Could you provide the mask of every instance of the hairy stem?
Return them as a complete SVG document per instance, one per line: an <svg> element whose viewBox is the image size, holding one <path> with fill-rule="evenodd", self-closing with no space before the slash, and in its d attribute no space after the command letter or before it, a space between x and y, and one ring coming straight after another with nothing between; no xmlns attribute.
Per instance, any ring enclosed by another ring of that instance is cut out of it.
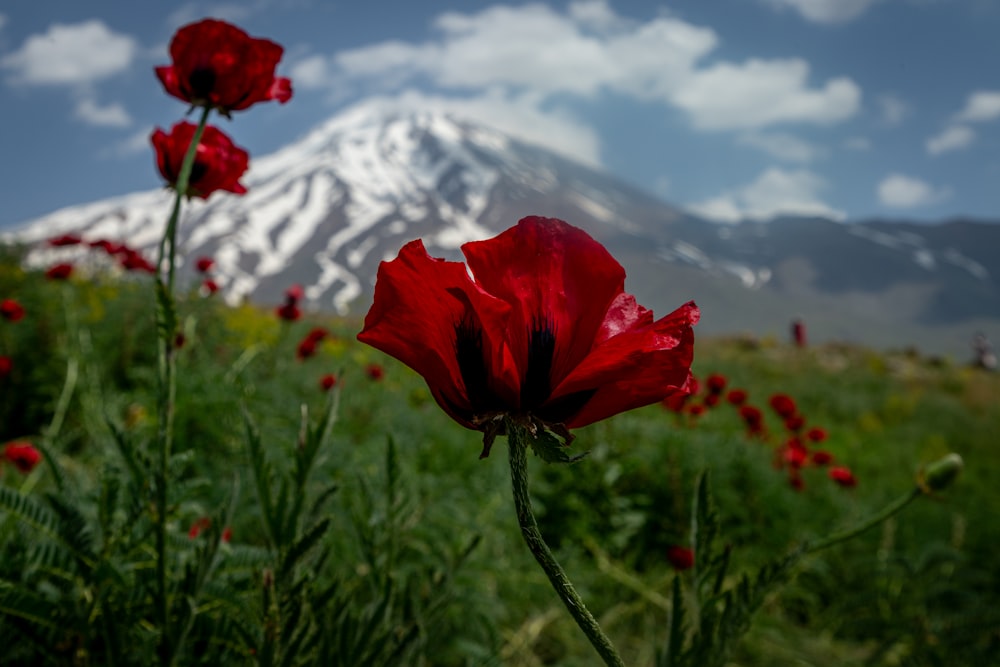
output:
<svg viewBox="0 0 1000 667"><path fill-rule="evenodd" d="M173 645L171 634L169 594L167 570L167 531L169 467L172 446L174 411L176 397L175 318L173 314L174 284L176 261L176 236L182 201L188 186L198 146L211 110L205 107L186 153L175 185L176 195L163 237L160 242L157 268L161 272L166 258L167 281L164 286L161 274L157 275L159 297L157 310L158 352L158 400L157 404L159 421L156 441L158 457L158 468L155 473L156 497L157 609L161 630L159 652L160 661L165 667L174 663L179 647Z"/></svg>
<svg viewBox="0 0 1000 667"><path fill-rule="evenodd" d="M567 608L574 620L586 635L597 652L609 667L624 667L624 663L614 647L584 603L571 582L543 539L534 516L528 490L527 471L527 452L529 435L523 427L508 420L507 425L510 464L514 501L519 525L524 539L529 549L549 579L553 587Z"/></svg>

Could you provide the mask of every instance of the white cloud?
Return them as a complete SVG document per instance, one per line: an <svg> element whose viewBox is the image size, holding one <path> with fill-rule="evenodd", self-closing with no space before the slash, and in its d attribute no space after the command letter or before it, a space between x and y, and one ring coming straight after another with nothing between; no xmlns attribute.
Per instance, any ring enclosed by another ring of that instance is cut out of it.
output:
<svg viewBox="0 0 1000 667"><path fill-rule="evenodd" d="M748 185L700 203L689 205L688 209L698 215L721 222L737 222L743 219L766 220L782 215L820 216L840 221L847 217L844 212L831 207L820 200L819 193L827 188L826 180L806 169L792 170L769 168Z"/></svg>
<svg viewBox="0 0 1000 667"><path fill-rule="evenodd" d="M962 125L953 125L948 127L939 134L928 139L926 143L926 150L932 155L938 155L945 152L963 149L970 146L975 137L975 132L969 127Z"/></svg>
<svg viewBox="0 0 1000 667"><path fill-rule="evenodd" d="M872 148L871 141L866 137L857 136L846 139L843 146L849 150L858 151L867 151Z"/></svg>
<svg viewBox="0 0 1000 667"><path fill-rule="evenodd" d="M882 205L894 208L911 208L929 205L938 203L949 197L951 193L949 188L937 188L920 179L893 172L879 183L877 190L879 200Z"/></svg>
<svg viewBox="0 0 1000 667"><path fill-rule="evenodd" d="M104 106L100 106L92 97L83 97L78 101L74 110L74 115L79 119L91 125L110 127L126 127L130 125L132 120L125 108L119 102Z"/></svg>
<svg viewBox="0 0 1000 667"><path fill-rule="evenodd" d="M890 94L885 94L878 97L877 101L882 117L883 122L891 126L899 125L909 113L910 109L909 105L897 96Z"/></svg>
<svg viewBox="0 0 1000 667"><path fill-rule="evenodd" d="M827 24L845 23L859 17L879 0L764 0L770 5L780 10L789 9L796 11L805 19L812 22Z"/></svg>
<svg viewBox="0 0 1000 667"><path fill-rule="evenodd" d="M294 64L288 72L297 89L321 89L330 84L332 75L326 57L319 55L312 55Z"/></svg>
<svg viewBox="0 0 1000 667"><path fill-rule="evenodd" d="M820 147L814 145L791 134L776 132L767 133L763 132L750 132L740 135L737 141L741 144L760 149L773 157L784 161L808 163L824 155L825 151Z"/></svg>
<svg viewBox="0 0 1000 667"><path fill-rule="evenodd" d="M341 78L387 90L399 87L412 78L426 78L443 89L464 93L498 87L514 92L527 92L547 97L563 93L587 98L608 91L686 111L695 125L705 129L752 129L783 123L835 124L855 114L860 104L861 91L850 78L832 78L817 88L809 84L809 64L798 58L775 60L750 59L740 63L720 61L706 67L698 64L720 43L714 31L662 14L643 23L621 19L604 1L573 2L565 14L545 5L493 6L474 14L447 12L434 21L441 38L424 44L390 41L336 53L327 64Z"/></svg>
<svg viewBox="0 0 1000 667"><path fill-rule="evenodd" d="M978 91L970 94L965 107L956 117L958 121L975 122L987 121L1000 118L1000 91Z"/></svg>
<svg viewBox="0 0 1000 667"><path fill-rule="evenodd" d="M92 20L73 25L53 24L46 33L29 36L19 50L0 58L0 66L11 71L14 82L33 85L86 85L120 73L129 67L138 51L136 41L129 36L113 32L101 21Z"/></svg>

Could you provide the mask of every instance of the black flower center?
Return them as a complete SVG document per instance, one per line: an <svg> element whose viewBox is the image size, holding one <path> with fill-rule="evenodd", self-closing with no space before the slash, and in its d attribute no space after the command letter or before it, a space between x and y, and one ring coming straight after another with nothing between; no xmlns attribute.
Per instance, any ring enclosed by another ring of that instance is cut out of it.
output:
<svg viewBox="0 0 1000 667"><path fill-rule="evenodd" d="M214 89L216 81L216 74L214 69L203 67L192 70L188 78L188 84L194 99L206 99Z"/></svg>
<svg viewBox="0 0 1000 667"><path fill-rule="evenodd" d="M521 407L526 411L533 411L542 405L548 398L551 392L551 377L553 357L555 349L556 333L552 324L547 320L537 317L533 322L529 333L528 354L527 366L521 387Z"/></svg>
<svg viewBox="0 0 1000 667"><path fill-rule="evenodd" d="M199 182L206 173L209 167L203 162L196 160L193 164L189 178L189 185L193 185Z"/></svg>
<svg viewBox="0 0 1000 667"><path fill-rule="evenodd" d="M488 371L483 352L483 333L477 323L466 319L456 325L456 354L459 367L473 415L485 415L489 413L502 410L499 400L490 387Z"/></svg>

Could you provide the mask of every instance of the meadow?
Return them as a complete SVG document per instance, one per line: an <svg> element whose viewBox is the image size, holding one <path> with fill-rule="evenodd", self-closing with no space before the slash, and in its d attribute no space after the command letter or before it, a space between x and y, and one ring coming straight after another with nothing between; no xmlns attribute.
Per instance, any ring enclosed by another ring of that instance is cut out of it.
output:
<svg viewBox="0 0 1000 667"><path fill-rule="evenodd" d="M628 665L663 664L675 578L689 598L695 574L675 555L692 544L692 501L700 473L708 471L729 570L723 588L796 547L864 519L914 487L922 466L953 451L966 465L953 487L926 497L856 538L806 557L766 596L725 665L1000 665L999 493L1000 376L910 350L875 351L854 346L795 347L778 340L696 336L694 370L704 389L678 412L656 404L577 430L572 452L590 454L569 466L529 458L532 494L542 532ZM193 281L178 295L177 391L168 521L170 616L179 639L176 664L485 665L591 665L599 662L524 547L514 514L504 446L480 461L481 435L458 426L437 406L420 375L355 340L361 321L308 314L293 323L277 317L273 307L228 307ZM150 545L155 508L148 503L158 400L155 301L150 277L94 264L55 281L20 267L16 249L0 262L0 299L17 299L25 317L0 321L0 353L13 362L0 382L0 443L30 442L43 456L36 466L0 462L0 665L149 664L157 660L156 561ZM807 426L824 429L823 450L852 472L856 485L837 484L828 466L806 461L793 477L780 449L788 434L767 401L778 392L793 397ZM763 429L754 436L728 400L704 408L705 378L716 373L763 410ZM327 332L304 354L301 345L317 327Z"/></svg>

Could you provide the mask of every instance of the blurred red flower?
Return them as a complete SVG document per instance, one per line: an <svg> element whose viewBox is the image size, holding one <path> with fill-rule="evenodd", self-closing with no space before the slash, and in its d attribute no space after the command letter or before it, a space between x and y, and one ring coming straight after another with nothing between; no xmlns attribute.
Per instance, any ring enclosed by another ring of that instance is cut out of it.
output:
<svg viewBox="0 0 1000 667"><path fill-rule="evenodd" d="M200 517L193 522L189 530L188 535L190 539L194 539L198 537L202 531L206 530L211 527L211 519L207 517Z"/></svg>
<svg viewBox="0 0 1000 667"><path fill-rule="evenodd" d="M337 382L337 378L332 374L324 374L320 379L320 386L323 391L328 391L334 387Z"/></svg>
<svg viewBox="0 0 1000 667"><path fill-rule="evenodd" d="M713 408L717 406L720 400L720 394L710 393L704 397L703 402L706 408Z"/></svg>
<svg viewBox="0 0 1000 667"><path fill-rule="evenodd" d="M689 569L694 566L694 553L692 549L677 545L672 545L667 548L666 555L667 561L677 570L681 571Z"/></svg>
<svg viewBox="0 0 1000 667"><path fill-rule="evenodd" d="M285 103L293 96L290 79L275 77L275 69L283 54L283 47L269 40L250 37L247 33L232 24L217 19L207 19L181 27L173 37L169 48L172 65L155 67L155 72L168 94L193 105L214 108L227 117L231 112L245 109L256 103L273 100Z"/></svg>
<svg viewBox="0 0 1000 667"><path fill-rule="evenodd" d="M214 259L207 257L199 257L196 261L195 266L196 270L200 273L206 273L210 272L213 268L215 263Z"/></svg>
<svg viewBox="0 0 1000 667"><path fill-rule="evenodd" d="M296 303L304 298L304 291L300 284L294 284L285 290L285 296L286 302Z"/></svg>
<svg viewBox="0 0 1000 667"><path fill-rule="evenodd" d="M706 410L705 404L701 403L695 403L687 406L687 413L694 417L698 417L704 414Z"/></svg>
<svg viewBox="0 0 1000 667"><path fill-rule="evenodd" d="M808 430L805 435L807 439L813 442L823 442L828 438L826 430L820 427L813 427Z"/></svg>
<svg viewBox="0 0 1000 667"><path fill-rule="evenodd" d="M739 415L746 425L751 434L756 434L762 432L763 428L763 414L759 408L749 405L742 405L739 410Z"/></svg>
<svg viewBox="0 0 1000 667"><path fill-rule="evenodd" d="M746 391L742 389L732 389L727 393L726 400L731 404L735 406L743 405L746 402L748 395Z"/></svg>
<svg viewBox="0 0 1000 667"><path fill-rule="evenodd" d="M430 257L419 239L404 246L395 260L380 264L373 303L358 339L399 359L424 377L437 403L460 425L485 432L485 456L499 417L509 414L545 426L577 428L634 408L658 402L688 384L693 353L693 326L700 314L692 301L659 320L624 290L625 271L601 245L584 232L560 220L532 216L494 238L462 245L468 265Z"/></svg>
<svg viewBox="0 0 1000 667"><path fill-rule="evenodd" d="M13 362L11 358L4 355L0 355L0 379L4 378L12 372L13 368Z"/></svg>
<svg viewBox="0 0 1000 667"><path fill-rule="evenodd" d="M206 296L211 296L218 292L219 288L218 284L215 280L211 279L207 279L202 282L202 289Z"/></svg>
<svg viewBox="0 0 1000 667"><path fill-rule="evenodd" d="M787 419L795 415L797 411L796 405L793 399L789 396L785 394L775 394L770 397L769 403L774 412L783 419Z"/></svg>
<svg viewBox="0 0 1000 667"><path fill-rule="evenodd" d="M42 459L41 453L30 443L21 441L16 441L7 444L4 449L4 458L25 474L30 473Z"/></svg>
<svg viewBox="0 0 1000 667"><path fill-rule="evenodd" d="M227 135L209 124L204 129L196 154L185 196L205 199L215 191L221 190L243 195L247 190L238 181L248 167L249 153L235 145ZM156 152L157 166L161 174L171 187L175 186L180 173L182 163L197 128L190 122L182 121L174 125L169 134L158 128L151 134L151 140Z"/></svg>
<svg viewBox="0 0 1000 667"><path fill-rule="evenodd" d="M384 376L384 370L381 364L373 363L368 365L366 369L366 373L371 380L376 381L381 380Z"/></svg>
<svg viewBox="0 0 1000 667"><path fill-rule="evenodd" d="M829 468L828 474L831 479L842 487L855 487L857 483L855 478L849 468L842 466Z"/></svg>
<svg viewBox="0 0 1000 667"><path fill-rule="evenodd" d="M833 458L832 454L824 450L817 450L812 455L812 461L814 465L821 466L827 465L832 462Z"/></svg>
<svg viewBox="0 0 1000 667"><path fill-rule="evenodd" d="M123 268L129 271L137 271L146 272L151 274L156 272L156 267L138 251L127 247L122 244L115 253L120 256L120 263Z"/></svg>
<svg viewBox="0 0 1000 667"><path fill-rule="evenodd" d="M4 299L0 304L0 316L9 321L16 322L24 318L25 312L24 308L14 299Z"/></svg>
<svg viewBox="0 0 1000 667"><path fill-rule="evenodd" d="M46 278L50 280L65 280L69 278L73 271L73 265L69 263L59 263L49 268L45 273Z"/></svg>
<svg viewBox="0 0 1000 667"><path fill-rule="evenodd" d="M710 394L715 395L721 395L727 385L727 381L726 377L720 374L711 374L706 379L706 385Z"/></svg>
<svg viewBox="0 0 1000 667"><path fill-rule="evenodd" d="M288 322L297 321L301 316L301 311L297 305L293 303L287 303L275 309L277 317L285 321L290 321Z"/></svg>
<svg viewBox="0 0 1000 667"><path fill-rule="evenodd" d="M232 529L230 526L226 526L223 530L220 538L222 542L229 543L232 538Z"/></svg>
<svg viewBox="0 0 1000 667"><path fill-rule="evenodd" d="M300 341L297 347L296 356L299 360L304 360L315 355L317 347L317 342L314 338L307 337Z"/></svg>
<svg viewBox="0 0 1000 667"><path fill-rule="evenodd" d="M82 241L79 235L71 233L67 233L59 236L50 238L47 242L49 246L56 247L71 246L80 244Z"/></svg>
<svg viewBox="0 0 1000 667"><path fill-rule="evenodd" d="M787 430L791 432L796 433L804 427L805 423L805 419L801 415L795 414L786 418L784 423Z"/></svg>

